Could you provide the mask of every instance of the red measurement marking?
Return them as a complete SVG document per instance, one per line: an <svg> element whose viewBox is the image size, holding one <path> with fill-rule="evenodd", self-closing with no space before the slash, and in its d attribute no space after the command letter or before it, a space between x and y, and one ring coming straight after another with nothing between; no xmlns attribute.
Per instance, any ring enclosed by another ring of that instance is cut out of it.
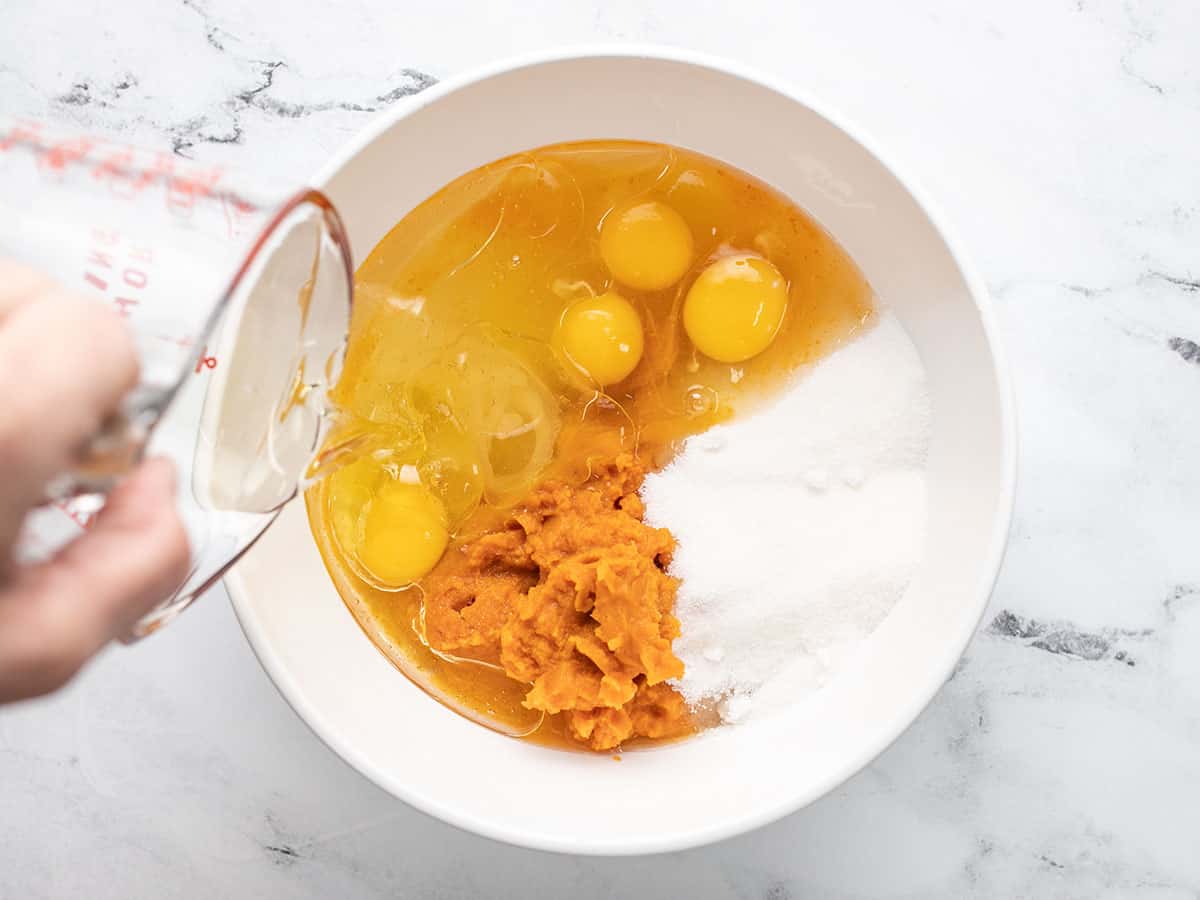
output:
<svg viewBox="0 0 1200 900"><path fill-rule="evenodd" d="M89 138L71 138L56 141L45 147L39 156L38 162L41 168L53 171L62 171L71 164L85 158L95 145L95 141Z"/></svg>
<svg viewBox="0 0 1200 900"><path fill-rule="evenodd" d="M226 219L228 231L228 236L232 239L239 236L247 225L253 227L259 209L255 204L242 198L223 193L222 198L222 205Z"/></svg>
<svg viewBox="0 0 1200 900"><path fill-rule="evenodd" d="M217 167L209 170L201 170L183 175L175 175L167 180L167 206L169 211L182 216L188 216L196 205L198 200L211 197L223 174L221 168Z"/></svg>
<svg viewBox="0 0 1200 900"><path fill-rule="evenodd" d="M121 316L127 318L131 315L133 308L139 305L139 300L125 297L115 297L113 302Z"/></svg>
<svg viewBox="0 0 1200 900"><path fill-rule="evenodd" d="M89 268L85 269L84 278L87 283L101 291L106 291L108 287L108 282L106 278L102 277L98 270L110 270L113 266L113 254L97 250L92 250L85 264Z"/></svg>
<svg viewBox="0 0 1200 900"><path fill-rule="evenodd" d="M85 260L82 274L83 282L102 294L111 295L109 299L123 317L130 317L135 307L140 305L150 280L150 270L154 257L153 251L148 247L124 243L120 232L106 228L92 228L91 233L92 245Z"/></svg>
<svg viewBox="0 0 1200 900"><path fill-rule="evenodd" d="M135 194L150 186L166 180L176 171L176 161L171 155L163 152L156 152L148 165L133 165L124 172L124 178L131 194Z"/></svg>
<svg viewBox="0 0 1200 900"><path fill-rule="evenodd" d="M207 356L207 346L201 352L200 358L198 360L195 367L195 373L200 374L203 368L214 369L217 365L217 360L215 356Z"/></svg>
<svg viewBox="0 0 1200 900"><path fill-rule="evenodd" d="M129 148L115 148L101 158L93 168L91 172L92 178L98 181L107 181L113 186L114 190L127 185L131 182L131 167L135 157L134 151Z"/></svg>
<svg viewBox="0 0 1200 900"><path fill-rule="evenodd" d="M182 348L187 348L192 346L193 342L190 338L184 337L173 337L168 335L156 334L152 336L166 343L174 344Z"/></svg>
<svg viewBox="0 0 1200 900"><path fill-rule="evenodd" d="M124 270L122 274L122 279L127 286L139 290L145 288L148 280L148 274L143 270L130 267Z"/></svg>
<svg viewBox="0 0 1200 900"><path fill-rule="evenodd" d="M5 152L20 144L31 144L37 146L41 144L40 130L44 127L39 121L32 123L15 123L7 134L0 136L0 152Z"/></svg>
<svg viewBox="0 0 1200 900"><path fill-rule="evenodd" d="M88 259L88 264L110 270L113 266L113 258L112 254L98 250L92 250Z"/></svg>
<svg viewBox="0 0 1200 900"><path fill-rule="evenodd" d="M92 523L95 517L95 513L85 513L74 507L72 501L66 500L55 501L53 505L61 511L83 530L87 530Z"/></svg>

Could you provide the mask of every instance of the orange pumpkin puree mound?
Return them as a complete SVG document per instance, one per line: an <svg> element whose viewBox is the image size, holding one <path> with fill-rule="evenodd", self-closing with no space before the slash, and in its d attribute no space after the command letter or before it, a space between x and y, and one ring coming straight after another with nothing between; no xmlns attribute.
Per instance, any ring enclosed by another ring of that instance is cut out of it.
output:
<svg viewBox="0 0 1200 900"><path fill-rule="evenodd" d="M503 524L448 551L437 568L423 581L425 638L435 650L498 664L513 679L530 685L523 705L550 714L562 713L570 735L595 750L609 750L634 737L659 738L678 736L694 730L687 706L666 681L683 675L684 667L670 647L680 627L672 613L678 582L665 573L676 543L668 530L651 528L642 521L643 507L637 492L646 471L632 454L622 453L591 469L591 476L579 486L557 480L545 481L511 512Z"/></svg>

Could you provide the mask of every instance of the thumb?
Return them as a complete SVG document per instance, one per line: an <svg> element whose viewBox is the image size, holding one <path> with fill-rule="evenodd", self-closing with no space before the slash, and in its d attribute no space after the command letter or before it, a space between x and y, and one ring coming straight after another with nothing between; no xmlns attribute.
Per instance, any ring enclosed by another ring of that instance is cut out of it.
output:
<svg viewBox="0 0 1200 900"><path fill-rule="evenodd" d="M187 575L189 560L187 537L175 507L173 467L167 460L148 460L114 490L89 531L45 563L21 570L8 588L0 592L0 682L7 676L25 684L25 696L52 690L64 683L97 651L117 636L128 633L134 623L177 587Z"/></svg>

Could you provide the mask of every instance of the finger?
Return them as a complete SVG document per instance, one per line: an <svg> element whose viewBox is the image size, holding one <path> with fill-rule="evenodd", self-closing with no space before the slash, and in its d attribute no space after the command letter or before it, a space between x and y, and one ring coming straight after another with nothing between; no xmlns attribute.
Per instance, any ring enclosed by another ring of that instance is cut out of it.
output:
<svg viewBox="0 0 1200 900"><path fill-rule="evenodd" d="M0 327L0 382L11 387L0 410L0 438L16 431L34 448L0 461L18 464L53 456L56 464L67 460L116 408L121 397L137 383L138 365L132 334L115 311L100 303L57 288L15 308Z"/></svg>
<svg viewBox="0 0 1200 900"><path fill-rule="evenodd" d="M165 460L147 461L114 491L90 530L47 563L22 570L11 587L0 593L0 702L45 693L64 684L94 653L115 638L128 633L136 621L179 586L187 575L189 560L187 537L175 508L173 467Z"/></svg>
<svg viewBox="0 0 1200 900"><path fill-rule="evenodd" d="M46 275L38 270L7 259L0 259L0 326L8 314L17 307L47 292L54 286L54 282Z"/></svg>
<svg viewBox="0 0 1200 900"><path fill-rule="evenodd" d="M6 385L5 402L0 407L0 470L7 474L0 496L0 548L9 546L16 526L30 506L41 500L46 481L74 465L87 439L98 431L103 421L117 409L121 397L136 383L138 367L132 336L118 315L106 306L57 289L14 307L0 325L0 384Z"/></svg>

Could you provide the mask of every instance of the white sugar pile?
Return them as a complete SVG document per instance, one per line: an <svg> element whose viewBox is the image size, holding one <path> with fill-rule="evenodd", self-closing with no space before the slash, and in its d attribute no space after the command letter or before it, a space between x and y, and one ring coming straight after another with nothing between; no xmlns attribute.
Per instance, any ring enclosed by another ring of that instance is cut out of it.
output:
<svg viewBox="0 0 1200 900"><path fill-rule="evenodd" d="M779 400L754 415L691 438L671 465L647 478L642 489L648 523L671 530L679 544L670 573L681 579L676 608L682 632L673 647L685 664L685 675L675 685L692 706L714 704L727 723L780 708L821 687L880 623L905 591L922 553L926 512L925 459L929 427L929 403L923 367L910 339L894 316L884 312L871 330L802 374Z"/></svg>

